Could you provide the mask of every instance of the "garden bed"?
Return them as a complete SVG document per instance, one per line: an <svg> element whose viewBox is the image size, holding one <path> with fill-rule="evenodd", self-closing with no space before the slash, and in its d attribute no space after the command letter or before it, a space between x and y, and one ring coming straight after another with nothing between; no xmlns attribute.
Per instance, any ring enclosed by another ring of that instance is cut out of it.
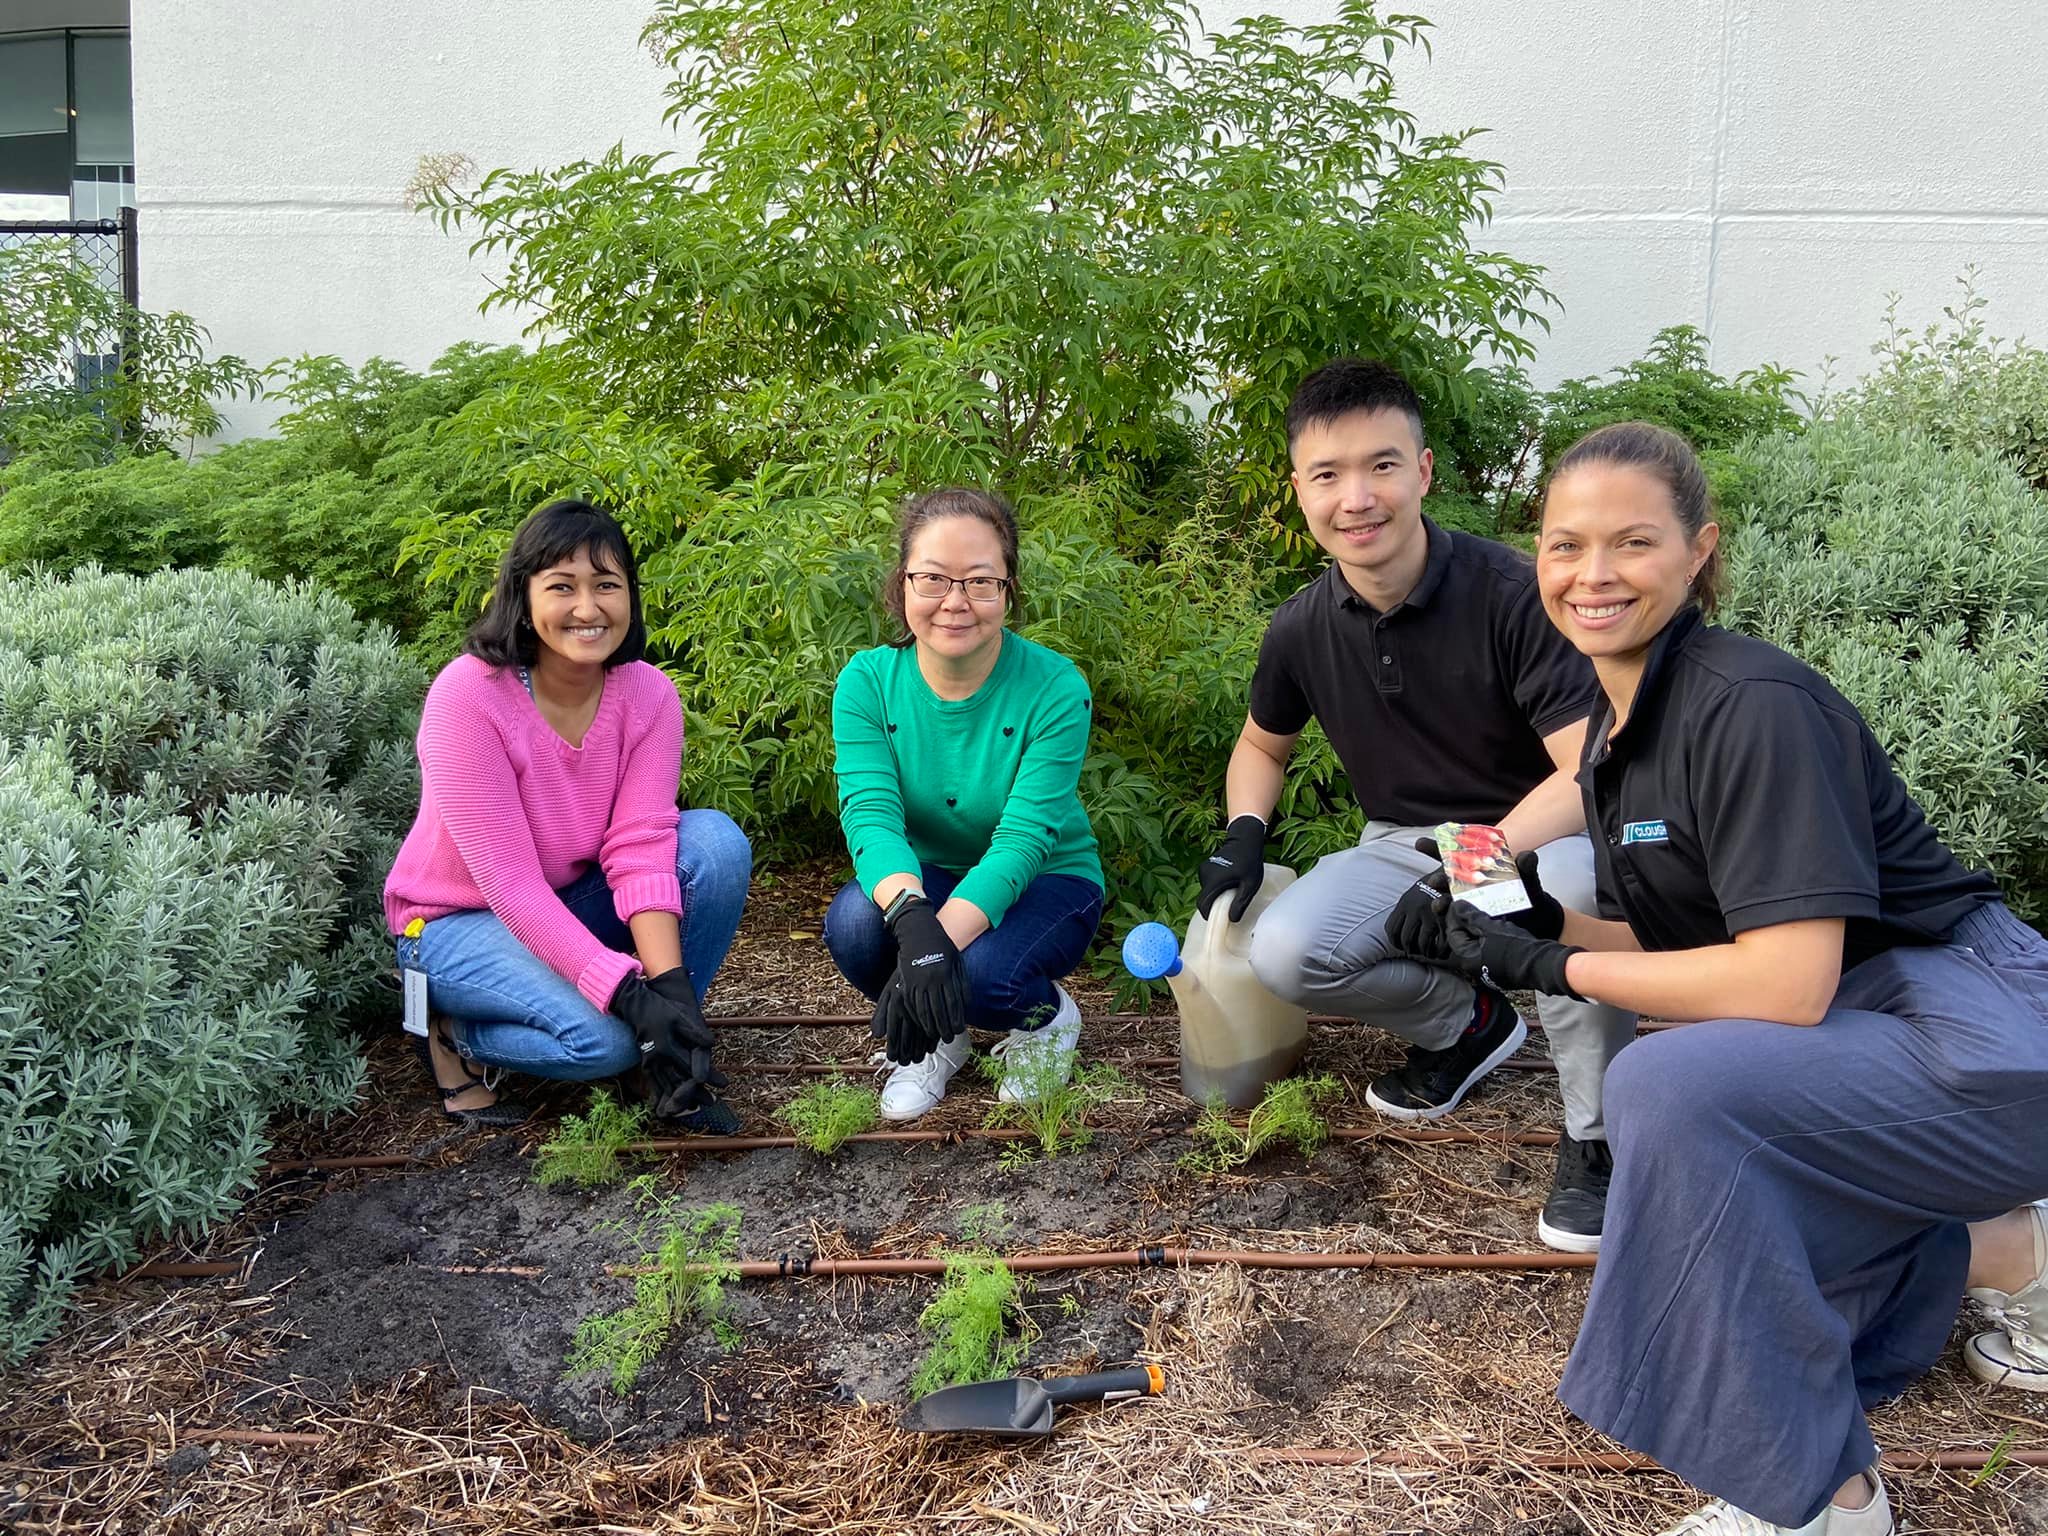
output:
<svg viewBox="0 0 2048 1536"><path fill-rule="evenodd" d="M196 1532L538 1531L1420 1531L1506 1536L1655 1532L1696 1499L1664 1474L1557 1469L1555 1462L1617 1449L1567 1416L1550 1395L1579 1321L1588 1274L1128 1269L1035 1275L1018 1319L1032 1373L1155 1360L1168 1375L1164 1400L1068 1411L1049 1445L1006 1448L909 1436L896 1429L934 1280L809 1277L734 1286L735 1349L687 1324L625 1395L565 1365L578 1320L626 1301L633 1250L607 1225L634 1214L625 1181L588 1191L537 1185L533 1149L581 1092L547 1091L545 1124L511 1133L449 1133L399 1042L372 1051L373 1092L354 1118L286 1129L279 1154L407 1153L406 1170L274 1175L238 1221L193 1256L240 1261L232 1278L100 1286L57 1342L0 1382L1 1529ZM1167 1244L1297 1251L1496 1252L1529 1248L1551 1153L1510 1143L1333 1142L1308 1159L1286 1149L1220 1176L1180 1167L1196 1108L1178 1097L1172 1069L1132 1067L1085 1150L1043 1160L990 1141L847 1145L829 1159L799 1148L628 1159L688 1211L723 1201L740 1207L743 1257L946 1254L1000 1202L1002 1249L1066 1252ZM813 935L830 879L819 871L763 887L715 1004L723 1012L850 1013ZM1877 1421L1887 1448L2048 1445L2048 1425L2025 1398L1972 1384L1951 1360ZM2008 1533L2048 1530L2043 1473L2013 1467L1895 1474L1894 1490L1917 1531ZM1555 1080L1524 1071L1495 1078L1454 1123L1499 1132L1555 1126ZM1333 1124L1369 1124L1357 1093L1393 1050L1368 1032L1317 1028L1311 1064L1340 1080ZM851 1062L864 1052L864 1030L840 1027L735 1031L734 1060ZM1108 994L1085 988L1090 1057L1146 1061L1173 1051L1170 1022L1101 1023ZM749 1133L779 1131L771 1113L810 1077L760 1072L734 1083ZM931 1123L968 1128L990 1108L988 1085L963 1078ZM1288 1447L1369 1449L1387 1464L1344 1468L1290 1464ZM220 1429L303 1437L283 1446L210 1439Z"/></svg>

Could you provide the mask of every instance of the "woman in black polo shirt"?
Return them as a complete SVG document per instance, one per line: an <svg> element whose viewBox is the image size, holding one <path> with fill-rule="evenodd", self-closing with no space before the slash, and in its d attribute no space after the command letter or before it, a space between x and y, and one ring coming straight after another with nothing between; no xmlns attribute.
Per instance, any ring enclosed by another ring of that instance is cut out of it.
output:
<svg viewBox="0 0 2048 1536"><path fill-rule="evenodd" d="M1720 1497L1667 1536L1888 1536L1894 1529L1864 1411L1924 1374L1944 1345L1965 1287L2002 1326L1971 1339L1965 1358L1980 1378L2048 1391L2048 1213L2027 1203L2048 1194L2048 943L2009 914L1992 879L1964 868L1935 836L1856 709L1811 668L1773 646L1710 626L1718 535L1701 466L1684 440L1658 427L1626 422L1591 433L1560 459L1547 496L1537 569L1549 618L1595 665L1605 698L1590 724L1581 776L1596 854L1601 917L1563 911L1535 885L1534 934L1455 903L1443 915L1443 940L1458 969L1505 988L1578 995L1689 1026L1640 1038L1614 1060L1604 1090L1616 1163L1599 1270L1559 1396L1581 1418Z"/></svg>

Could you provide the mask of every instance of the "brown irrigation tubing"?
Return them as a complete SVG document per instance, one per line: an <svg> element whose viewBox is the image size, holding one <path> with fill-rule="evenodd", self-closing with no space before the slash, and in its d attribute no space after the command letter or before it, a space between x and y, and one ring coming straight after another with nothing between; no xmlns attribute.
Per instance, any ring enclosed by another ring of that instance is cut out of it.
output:
<svg viewBox="0 0 2048 1536"><path fill-rule="evenodd" d="M837 1061L818 1063L804 1063L743 1060L723 1063L723 1070L736 1075L855 1075L876 1070L874 1063L867 1061ZM1099 1057L1096 1061L1115 1067L1134 1070L1179 1068L1179 1058L1172 1056L1146 1056L1142 1057ZM1507 1058L1498 1065L1502 1069L1547 1072L1556 1071L1555 1063L1548 1057L1530 1054L1518 1054Z"/></svg>
<svg viewBox="0 0 2048 1536"><path fill-rule="evenodd" d="M1053 1272L1101 1268L1167 1268L1188 1265L1230 1264L1249 1269L1295 1269L1557 1270L1593 1268L1597 1255L1545 1251L1466 1254L1216 1250L1153 1246L1133 1250L1060 1253L1022 1253L1002 1256L1001 1262L1013 1272ZM866 1258L838 1259L785 1256L775 1261L743 1261L736 1266L741 1278L774 1279L813 1276L919 1276L944 1274L945 1258ZM643 1271L621 1265L615 1272L634 1275Z"/></svg>
<svg viewBox="0 0 2048 1536"><path fill-rule="evenodd" d="M1531 1470L1577 1472L1648 1472L1664 1470L1650 1458L1626 1452L1520 1456L1507 1460L1489 1458L1468 1460L1452 1455L1437 1456L1418 1451L1292 1446L1250 1448L1247 1459L1260 1463L1308 1466L1383 1466L1445 1470ZM1990 1465L2048 1466L2048 1449L1889 1451L1880 1456L1882 1469L1894 1472L1933 1470L1981 1470Z"/></svg>
<svg viewBox="0 0 2048 1536"><path fill-rule="evenodd" d="M1594 1267L1596 1255L1545 1251L1466 1254L1461 1253L1341 1252L1194 1249L1154 1245L1128 1250L1020 1253L1003 1256L1002 1262L1014 1272L1050 1272L1114 1268L1151 1268L1227 1264L1256 1269L1325 1270L1390 1269L1543 1271ZM944 1257L882 1257L832 1258L783 1255L774 1260L742 1261L735 1266L740 1279L761 1279L851 1276L934 1276L946 1273ZM209 1278L237 1273L243 1266L237 1262L144 1264L121 1278ZM545 1271L529 1266L453 1266L432 1266L443 1273L537 1276ZM631 1276L651 1272L634 1265L608 1266L608 1275Z"/></svg>
<svg viewBox="0 0 2048 1536"><path fill-rule="evenodd" d="M1398 1449L1367 1451L1340 1447L1252 1447L1245 1453L1252 1462L1300 1466L1384 1466L1419 1470L1512 1472L1518 1470L1633 1473L1662 1470L1653 1460L1629 1452L1462 1459ZM1881 1455L1880 1466L1886 1471L1901 1473L1931 1470L1980 1471L1994 1464L2048 1468L2048 1449L1995 1449L1987 1450L1892 1450ZM218 1429L185 1430L181 1437L188 1442L210 1442L293 1449L322 1447L329 1437L319 1433Z"/></svg>
<svg viewBox="0 0 2048 1536"><path fill-rule="evenodd" d="M872 1023L870 1015L838 1014L834 1015L740 1015L708 1016L706 1022L714 1028L780 1028L866 1026ZM1172 1010L1156 1013L1107 1013L1090 1015L1093 1022L1104 1025L1144 1023L1175 1023L1178 1017ZM1311 1015L1308 1022L1320 1025L1357 1026L1360 1021L1343 1016ZM1653 1032L1674 1026L1663 1022L1639 1022L1638 1031Z"/></svg>
<svg viewBox="0 0 2048 1536"><path fill-rule="evenodd" d="M1457 1128L1339 1127L1330 1130L1332 1140L1353 1142L1390 1141L1479 1145L1556 1146L1556 1131L1483 1131ZM639 1140L622 1149L635 1154L717 1154L793 1148L803 1144L793 1136L701 1136ZM1019 1128L962 1127L957 1129L866 1132L846 1139L862 1143L938 1143L971 1140L1015 1141L1029 1138L1035 1133ZM268 1176L305 1172L413 1167L420 1159L408 1154L318 1158L273 1162L261 1171Z"/></svg>

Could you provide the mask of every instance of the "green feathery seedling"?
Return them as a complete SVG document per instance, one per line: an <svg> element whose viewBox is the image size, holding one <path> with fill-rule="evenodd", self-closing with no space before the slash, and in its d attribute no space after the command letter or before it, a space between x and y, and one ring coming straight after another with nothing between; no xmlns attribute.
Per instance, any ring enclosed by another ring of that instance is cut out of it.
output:
<svg viewBox="0 0 2048 1536"><path fill-rule="evenodd" d="M1304 1156L1311 1156L1328 1138L1328 1126L1320 1111L1342 1091L1334 1076L1322 1075L1292 1078L1270 1085L1242 1128L1232 1123L1221 1100L1212 1098L1190 1132L1197 1146L1181 1159L1181 1166L1197 1173L1214 1174L1243 1165L1269 1147L1291 1142Z"/></svg>
<svg viewBox="0 0 2048 1536"><path fill-rule="evenodd" d="M819 1155L831 1155L852 1136L872 1129L879 1117L879 1095L873 1088L831 1079L823 1079L809 1086L775 1112L778 1119L789 1126L794 1136Z"/></svg>
<svg viewBox="0 0 2048 1536"><path fill-rule="evenodd" d="M1005 1338L1006 1324L1017 1311L1025 1284L994 1253L984 1250L949 1254L941 1290L920 1315L920 1328L936 1340L916 1368L909 1388L914 1399L944 1387L1012 1375L1024 1356L1025 1340Z"/></svg>
<svg viewBox="0 0 2048 1536"><path fill-rule="evenodd" d="M609 1183L621 1175L620 1159L626 1147L643 1136L647 1120L646 1107L620 1105L602 1088L593 1092L585 1115L564 1115L556 1135L540 1145L536 1163L536 1180L545 1187L569 1182L584 1190Z"/></svg>
<svg viewBox="0 0 2048 1536"><path fill-rule="evenodd" d="M726 1351L739 1347L740 1333L729 1317L726 1287L738 1277L737 1260L742 1212L729 1202L713 1205L686 1216L678 1214L676 1198L656 1196L654 1175L643 1175L633 1183L640 1217L633 1230L632 1246L640 1249L632 1303L615 1312L585 1318L579 1323L568 1358L569 1374L608 1373L614 1391L622 1395L631 1390L641 1370L659 1354L676 1327L695 1316L703 1319ZM625 1222L607 1224L623 1230Z"/></svg>
<svg viewBox="0 0 2048 1536"><path fill-rule="evenodd" d="M1056 1052L1031 1053L1016 1067L1001 1058L984 1058L984 1071L998 1084L1007 1077L1023 1095L1015 1101L997 1101L984 1122L986 1129L1018 1124L1032 1132L1037 1152L1049 1158L1086 1147L1092 1136L1086 1117L1127 1085L1121 1075L1105 1062L1075 1067L1069 1077ZM1008 1169L1032 1160L1033 1142L1022 1142L1007 1148L998 1161Z"/></svg>

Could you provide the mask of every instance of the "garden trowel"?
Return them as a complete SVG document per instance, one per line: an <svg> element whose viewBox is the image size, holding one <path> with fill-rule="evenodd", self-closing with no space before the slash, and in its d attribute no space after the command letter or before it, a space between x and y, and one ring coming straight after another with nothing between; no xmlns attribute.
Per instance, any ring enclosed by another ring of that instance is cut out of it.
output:
<svg viewBox="0 0 2048 1536"><path fill-rule="evenodd" d="M935 1391L912 1405L902 1423L907 1430L930 1433L971 1433L1013 1438L1040 1438L1051 1434L1056 1406L1061 1404L1161 1394L1164 1386L1163 1374L1157 1366L1141 1366L1079 1376L1048 1379L1012 1378L955 1386Z"/></svg>

